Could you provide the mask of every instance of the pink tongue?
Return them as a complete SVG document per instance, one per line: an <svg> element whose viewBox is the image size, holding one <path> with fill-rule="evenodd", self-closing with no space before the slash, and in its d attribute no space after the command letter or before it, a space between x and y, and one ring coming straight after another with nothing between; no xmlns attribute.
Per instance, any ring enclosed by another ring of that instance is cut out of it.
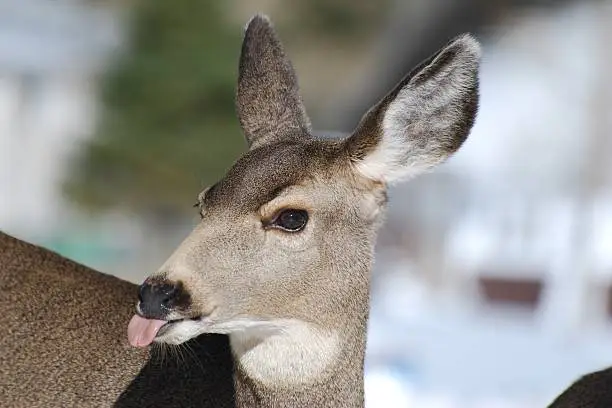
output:
<svg viewBox="0 0 612 408"><path fill-rule="evenodd" d="M168 321L151 319L146 319L138 315L134 315L128 325L128 338L131 345L135 347L145 347L152 343L159 330Z"/></svg>

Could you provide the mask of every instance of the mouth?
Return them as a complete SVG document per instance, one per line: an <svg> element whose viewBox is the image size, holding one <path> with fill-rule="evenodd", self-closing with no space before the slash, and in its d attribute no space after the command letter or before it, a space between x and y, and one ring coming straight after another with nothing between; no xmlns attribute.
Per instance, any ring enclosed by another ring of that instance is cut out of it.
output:
<svg viewBox="0 0 612 408"><path fill-rule="evenodd" d="M192 322L196 323L202 320L201 316L177 319L169 320L147 319L137 314L135 314L130 321L128 327L128 339L131 345L135 347L145 347L151 344L152 342L169 333L177 326L186 322Z"/></svg>
<svg viewBox="0 0 612 408"><path fill-rule="evenodd" d="M185 322L197 322L201 320L202 316L195 316L197 317L182 318L169 320L165 321L166 323L161 326L157 332L157 333L155 337L156 338L160 337L169 332L172 328L178 324Z"/></svg>

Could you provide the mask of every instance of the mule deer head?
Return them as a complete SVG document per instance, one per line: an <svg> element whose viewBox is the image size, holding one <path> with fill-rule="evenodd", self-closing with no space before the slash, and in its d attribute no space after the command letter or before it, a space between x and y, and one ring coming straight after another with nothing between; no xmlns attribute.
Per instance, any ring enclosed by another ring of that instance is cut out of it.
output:
<svg viewBox="0 0 612 408"><path fill-rule="evenodd" d="M247 25L240 58L236 108L249 148L220 181L198 194L201 221L155 275L150 276L141 286L137 314L130 323L129 336L133 345L145 346L153 342L179 344L202 333L228 333L239 373L264 387L282 388L324 383L331 377L351 383L348 390L358 404L362 396L362 372L369 301L369 285L376 232L384 214L388 184L421 173L441 162L460 147L470 132L477 110L480 46L470 35L459 36L413 71L365 115L352 135L342 140L321 140L312 136L311 126L300 97L295 74L267 17L255 16Z"/></svg>

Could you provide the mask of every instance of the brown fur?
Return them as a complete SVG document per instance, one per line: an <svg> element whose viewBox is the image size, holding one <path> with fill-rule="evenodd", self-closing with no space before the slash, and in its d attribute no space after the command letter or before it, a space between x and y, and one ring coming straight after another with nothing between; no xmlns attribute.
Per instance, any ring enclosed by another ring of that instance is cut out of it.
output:
<svg viewBox="0 0 612 408"><path fill-rule="evenodd" d="M2 259L3 323L8 329L6 361L2 360L2 380L7 382L9 405L50 406L105 406L124 389L117 406L230 406L234 404L233 380L237 407L363 407L363 372L369 304L369 284L376 234L384 216L387 184L405 174L414 174L441 162L463 144L476 114L479 52L478 42L466 36L456 39L404 80L370 111L350 138L338 141L316 140L310 133L310 125L298 92L297 79L268 19L258 15L248 24L242 49L236 108L250 149L219 183L199 195L202 221L152 278L165 285L180 284L182 300L164 316L173 321L155 340L160 343L180 344L215 339L209 348L199 346L196 363L158 365L153 357L141 371L147 354L126 348L123 332L137 296L134 286L75 264L53 254L6 237ZM302 232L290 233L271 227L276 216L285 209L306 210L310 218ZM235 365L231 364L226 337L204 336L200 333L228 334ZM206 349L215 354L207 359Z"/></svg>
<svg viewBox="0 0 612 408"><path fill-rule="evenodd" d="M579 379L553 401L548 408L607 408L612 407L612 367L607 369L588 374Z"/></svg>
<svg viewBox="0 0 612 408"><path fill-rule="evenodd" d="M354 159L360 160L373 151L380 141L383 112L405 86L410 86L411 81L415 86L422 84L434 76L439 75L442 70L450 65L456 57L458 46L451 41L447 45L417 66L408 74L376 105L365 115L360 124L354 137L347 139L346 144ZM437 135L429 133L418 135L419 139L418 144L425 147L433 141L441 141L442 156L456 151L465 141L474 122L478 107L479 97L477 88L466 94L466 98L460 102L464 105L457 110L461 118L453 118L453 125L451 129L447 129L448 134L441 135L441 128L436 128ZM470 62L477 64L477 60Z"/></svg>
<svg viewBox="0 0 612 408"><path fill-rule="evenodd" d="M249 144L267 142L280 139L287 134L296 133L308 133L310 129L310 123L302 104L294 71L292 65L285 55L276 34L264 24L249 24L244 37L253 39L243 43L239 67L238 89L236 101L238 116L246 137Z"/></svg>
<svg viewBox="0 0 612 408"><path fill-rule="evenodd" d="M0 233L0 325L2 329L0 361L0 405L8 407L110 406L138 373L147 360L148 353L130 348L123 334L134 303L135 285L94 271L41 248L23 242Z"/></svg>
<svg viewBox="0 0 612 408"><path fill-rule="evenodd" d="M376 234L386 207L386 183L405 173L413 173L439 163L460 147L473 125L478 98L479 45L466 35L453 41L404 80L367 114L351 137L344 140L317 140L310 134L310 125L302 105L295 74L267 17L257 16L247 25L240 62L237 98L237 112L250 148L219 182L199 195L202 221L152 278L163 279L187 292L190 304L170 309L164 318L173 321L155 340L160 343L179 344L201 333L228 333L236 365L235 382L238 407L363 407L363 373L369 300L369 284ZM286 209L306 210L310 218L303 231L291 233L269 227L274 219Z"/></svg>
<svg viewBox="0 0 612 408"><path fill-rule="evenodd" d="M233 407L232 363L226 336L203 336L190 342L182 352L183 358L179 360L169 351L163 361L158 352L149 359L149 352L129 347L126 340L125 327L133 310L136 285L90 269L37 246L29 244L0 232L0 329L0 406L13 408L92 407L142 408L159 406L179 408L196 407Z"/></svg>

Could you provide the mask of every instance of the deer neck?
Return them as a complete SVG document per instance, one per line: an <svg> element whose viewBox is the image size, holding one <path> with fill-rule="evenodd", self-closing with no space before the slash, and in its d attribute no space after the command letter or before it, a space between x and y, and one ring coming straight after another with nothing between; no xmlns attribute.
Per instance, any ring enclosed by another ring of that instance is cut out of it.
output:
<svg viewBox="0 0 612 408"><path fill-rule="evenodd" d="M234 378L237 407L274 408L279 407L364 408L364 363L369 312L370 282L376 229L373 229L367 244L326 258L335 260L326 263L330 275L345 285L342 296L334 296L334 286L325 286L327 282L313 282L318 291L327 295L293 303L297 318L249 325L249 329L229 334L230 344L235 363Z"/></svg>
<svg viewBox="0 0 612 408"><path fill-rule="evenodd" d="M363 366L365 354L367 309L354 319L348 319L339 327L332 329L324 329L314 324L300 321L291 321L279 322L279 329L271 334L269 330L254 330L229 336L236 364L234 377L237 407L271 408L276 407L304 407L308 406L329 407L364 408L363 379Z"/></svg>

